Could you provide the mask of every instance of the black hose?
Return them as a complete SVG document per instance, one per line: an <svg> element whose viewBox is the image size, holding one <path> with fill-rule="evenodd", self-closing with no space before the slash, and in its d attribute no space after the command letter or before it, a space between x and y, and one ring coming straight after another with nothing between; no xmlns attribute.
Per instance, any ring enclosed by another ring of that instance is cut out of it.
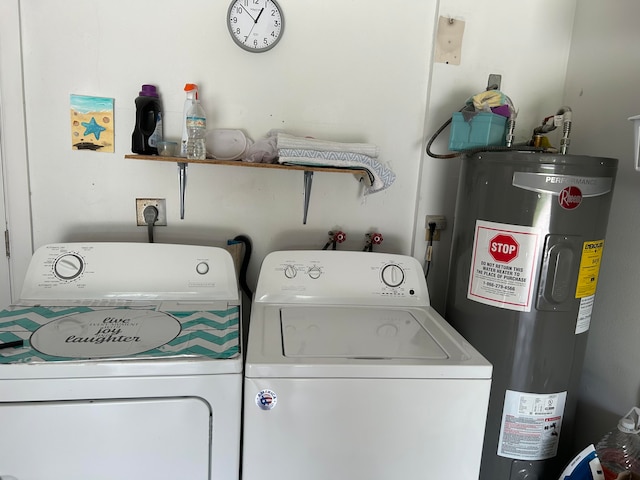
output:
<svg viewBox="0 0 640 480"><path fill-rule="evenodd" d="M244 235L239 235L232 239L239 242L244 243L244 252L240 269L239 276L239 283L242 290L247 296L251 301L253 297L253 293L249 286L247 282L247 271L252 251L252 244L251 240L248 236Z"/></svg>
<svg viewBox="0 0 640 480"><path fill-rule="evenodd" d="M436 154L431 152L430 148L434 141L447 126L452 122L452 118L449 118L434 134L430 139L426 147L426 153L433 158L445 159L454 158L462 155L462 152L446 154Z"/></svg>

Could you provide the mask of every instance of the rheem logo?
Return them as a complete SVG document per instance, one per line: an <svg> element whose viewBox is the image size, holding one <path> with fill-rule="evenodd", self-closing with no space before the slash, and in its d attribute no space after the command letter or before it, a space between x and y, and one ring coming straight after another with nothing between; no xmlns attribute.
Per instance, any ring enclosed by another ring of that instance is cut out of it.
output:
<svg viewBox="0 0 640 480"><path fill-rule="evenodd" d="M581 191L578 187L574 186L570 186L563 189L560 193L558 199L560 205L563 209L570 210L577 208L580 204L582 200L582 195Z"/></svg>
<svg viewBox="0 0 640 480"><path fill-rule="evenodd" d="M517 257L519 252L519 245L513 236L505 234L497 234L489 243L489 253L496 261L504 263L509 263Z"/></svg>

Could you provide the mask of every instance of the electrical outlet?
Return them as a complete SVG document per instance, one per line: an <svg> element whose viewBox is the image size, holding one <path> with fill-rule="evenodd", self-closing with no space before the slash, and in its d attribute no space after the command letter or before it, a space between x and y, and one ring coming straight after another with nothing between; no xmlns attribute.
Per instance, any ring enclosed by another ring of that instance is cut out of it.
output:
<svg viewBox="0 0 640 480"><path fill-rule="evenodd" d="M431 223L436 223L435 230L442 230L446 229L447 222L446 221L446 217L443 215L427 215L426 218L425 224L425 228L429 229L429 224Z"/></svg>
<svg viewBox="0 0 640 480"><path fill-rule="evenodd" d="M148 198L136 198L136 217L138 226L146 226L147 224L144 217L144 209L148 206L155 206L158 210L158 216L157 220L154 224L154 226L167 226L166 205L166 199Z"/></svg>
<svg viewBox="0 0 640 480"><path fill-rule="evenodd" d="M426 233L425 241L436 241L440 240L440 231L446 229L446 217L443 215L427 215L425 223ZM429 227L431 223L435 223L435 229L433 235L432 239Z"/></svg>

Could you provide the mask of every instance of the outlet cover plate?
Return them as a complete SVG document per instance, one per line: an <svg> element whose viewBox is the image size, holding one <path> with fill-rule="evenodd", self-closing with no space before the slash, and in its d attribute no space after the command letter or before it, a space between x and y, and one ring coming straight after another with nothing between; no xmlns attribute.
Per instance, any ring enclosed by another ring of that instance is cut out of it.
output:
<svg viewBox="0 0 640 480"><path fill-rule="evenodd" d="M152 198L136 198L136 217L138 226L146 226L147 224L144 218L144 209L148 206L155 206L158 210L158 216L157 220L154 224L154 226L167 226L166 203L166 199Z"/></svg>

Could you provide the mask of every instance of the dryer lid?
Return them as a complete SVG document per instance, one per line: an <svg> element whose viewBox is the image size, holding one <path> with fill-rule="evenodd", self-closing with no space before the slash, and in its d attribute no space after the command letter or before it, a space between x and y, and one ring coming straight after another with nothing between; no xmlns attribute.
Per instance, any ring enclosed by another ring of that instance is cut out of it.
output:
<svg viewBox="0 0 640 480"><path fill-rule="evenodd" d="M283 351L284 357L303 358L308 357L354 359L401 359L444 360L450 356L410 311L382 308L288 307L281 310L281 326Z"/></svg>

